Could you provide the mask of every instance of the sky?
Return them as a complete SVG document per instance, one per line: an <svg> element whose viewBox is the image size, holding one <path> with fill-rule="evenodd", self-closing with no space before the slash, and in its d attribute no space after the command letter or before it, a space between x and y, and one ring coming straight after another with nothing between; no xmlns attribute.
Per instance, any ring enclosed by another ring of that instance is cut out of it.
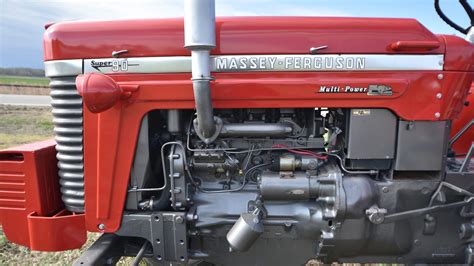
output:
<svg viewBox="0 0 474 266"><path fill-rule="evenodd" d="M38 0L0 0L0 67L20 67L43 68L42 36L45 24L51 22L82 20L111 20L141 18L182 17L184 12L183 0ZM216 0L216 16L223 16L324 16L416 18L431 31L437 33L462 35L447 25L439 18L434 9L433 0ZM457 0L440 0L442 8L449 17L465 28L469 25L467 16ZM474 0L470 0L471 5L474 5Z"/></svg>

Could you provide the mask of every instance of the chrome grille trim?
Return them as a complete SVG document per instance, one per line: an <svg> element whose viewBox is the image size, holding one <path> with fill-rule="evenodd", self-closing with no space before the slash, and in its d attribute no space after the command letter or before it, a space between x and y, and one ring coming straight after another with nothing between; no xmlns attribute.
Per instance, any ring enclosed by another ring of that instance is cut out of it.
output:
<svg viewBox="0 0 474 266"><path fill-rule="evenodd" d="M53 120L57 154L60 181L62 197L65 206L68 211L79 212L84 212L84 182L83 149L83 128L82 99L77 92L75 84L75 76L68 76L66 77L53 77L50 83L51 91Z"/></svg>

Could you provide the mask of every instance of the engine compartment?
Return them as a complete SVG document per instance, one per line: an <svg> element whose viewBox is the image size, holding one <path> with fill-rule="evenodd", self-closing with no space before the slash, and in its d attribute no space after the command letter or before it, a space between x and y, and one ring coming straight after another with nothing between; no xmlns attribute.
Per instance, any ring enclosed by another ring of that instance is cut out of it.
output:
<svg viewBox="0 0 474 266"><path fill-rule="evenodd" d="M122 236L140 236L150 240L154 259L169 261L199 260L226 265L274 263L279 265L295 263L291 252L300 254L302 264L313 257L325 262L358 260L362 262L385 261L389 262L414 261L420 254L416 243L424 241L424 260L437 262L439 244L425 241L435 235L458 245L450 254L454 262L464 256L462 245L451 237L455 225L446 226L448 212L456 211L450 204L467 205L463 198L468 195L452 185L443 186L441 168L436 163L423 166L397 163L404 150L396 146L407 130L412 134L423 134L434 125L445 129L432 134L433 141L415 147L421 156L441 157L446 152L449 129L447 122L414 122L408 126L387 109L368 109L287 108L283 109L237 109L215 110L215 115L223 120L222 133L212 144L205 144L196 133L192 125L194 114L192 110L154 110L143 119L134 163L148 162L142 177L132 172L122 226L115 234ZM175 235L166 230L160 231L166 241L153 241L153 232L136 235L143 223L137 223L137 217L152 217L156 214L163 218L163 228L175 228ZM268 252L269 244L280 253L256 259L250 255ZM435 203L447 204L442 215L432 214ZM373 145L384 145L383 149L360 145L365 137ZM377 128L369 124L374 123L383 129L384 136L371 135ZM182 222L178 241L177 220ZM440 193L448 199L438 199Z"/></svg>

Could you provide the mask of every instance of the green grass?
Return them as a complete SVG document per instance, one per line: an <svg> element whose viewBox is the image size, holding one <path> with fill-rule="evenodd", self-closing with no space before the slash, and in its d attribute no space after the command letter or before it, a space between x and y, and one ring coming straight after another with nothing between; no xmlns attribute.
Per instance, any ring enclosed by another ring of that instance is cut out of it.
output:
<svg viewBox="0 0 474 266"><path fill-rule="evenodd" d="M49 79L45 78L36 77L32 77L12 76L1 76L0 74L0 84L24 85L35 86L48 86L49 82Z"/></svg>
<svg viewBox="0 0 474 266"><path fill-rule="evenodd" d="M53 127L51 109L47 108L20 107L10 106L6 106L0 105L0 149L36 141L44 140L53 137Z"/></svg>

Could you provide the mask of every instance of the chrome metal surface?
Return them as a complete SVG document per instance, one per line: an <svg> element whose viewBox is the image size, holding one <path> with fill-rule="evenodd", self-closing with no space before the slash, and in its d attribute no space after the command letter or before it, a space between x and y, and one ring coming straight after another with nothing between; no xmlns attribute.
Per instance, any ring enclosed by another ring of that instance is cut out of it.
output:
<svg viewBox="0 0 474 266"><path fill-rule="evenodd" d="M69 77L61 77L53 78L50 83L51 91L53 120L57 154L62 199L67 209L74 212L84 212L84 185L83 162L83 128L82 99L79 95L76 89L74 76Z"/></svg>
<svg viewBox="0 0 474 266"><path fill-rule="evenodd" d="M419 70L443 70L443 65L438 62L444 62L444 55L391 55L385 54L373 55L355 54L337 55L333 54L315 55L280 55L237 55L211 56L211 60L210 64L212 72L239 72L262 71L307 71L311 72L326 71L375 71L404 70L408 71ZM49 61L45 63L46 76L51 77L59 76L76 75L81 73L84 66L84 73L98 72L106 74L113 73L190 73L192 69L191 56L170 56L168 57L151 57L84 59L84 65L82 66L82 60L67 60ZM97 63L113 62L115 61L121 62L127 61L128 68L124 71L119 68L114 70L112 66L105 66L97 68L93 67L93 62ZM347 67L337 68L333 60L340 60ZM358 60L359 64L358 68L350 62ZM326 67L326 60L328 60L328 65L333 67ZM351 68L347 68L348 63ZM340 57L344 59L336 59Z"/></svg>
<svg viewBox="0 0 474 266"><path fill-rule="evenodd" d="M266 137L273 136L271 137L282 136L286 136L292 133L293 129L290 125L281 123L258 123L241 124L235 123L233 124L224 124L221 131L219 135L224 137L233 137L237 136L242 137Z"/></svg>
<svg viewBox="0 0 474 266"><path fill-rule="evenodd" d="M316 47L311 47L310 49L310 53L313 54L314 54L321 50L326 49L329 47L326 45L322 46Z"/></svg>
<svg viewBox="0 0 474 266"><path fill-rule="evenodd" d="M213 113L213 108L210 89L210 82L211 78L210 74L211 66L210 52L215 46L215 0L187 0L185 3L185 25L184 29L185 37L185 48L191 51L193 90L195 98L196 114L197 118L194 122L196 132L201 139L206 143L211 143L214 139L217 128Z"/></svg>
<svg viewBox="0 0 474 266"><path fill-rule="evenodd" d="M128 50L120 50L116 51L113 51L112 53L112 57L118 57L122 54L128 53Z"/></svg>
<svg viewBox="0 0 474 266"><path fill-rule="evenodd" d="M82 73L83 71L83 60L81 59L71 59L67 60L63 60L47 61L44 63L45 69L45 76L50 78L54 77L67 76L74 76Z"/></svg>
<svg viewBox="0 0 474 266"><path fill-rule="evenodd" d="M216 43L215 30L215 0L186 0L184 3L184 9L185 17L184 15L185 35L185 47L190 50L210 50L215 47Z"/></svg>
<svg viewBox="0 0 474 266"><path fill-rule="evenodd" d="M316 55L306 55L234 55L212 56L210 64L211 72L241 72L264 71L308 71L312 72L325 71L355 71L404 70L408 71L419 70L442 70L443 66L438 63L445 60L443 55L373 55L354 54L336 55L332 54ZM117 59L112 58L106 59L88 59L84 60L84 72L121 73L119 72L136 73L187 73L191 72L191 57L180 56L176 57L152 57ZM128 60L128 67L127 71L118 70L114 72L112 67L102 67L98 70L92 66L92 61L97 62L110 62L116 60Z"/></svg>
<svg viewBox="0 0 474 266"><path fill-rule="evenodd" d="M227 234L226 237L232 250L229 251L241 251L239 252L247 251L259 237L264 231L263 223L260 218L257 214L249 213L242 213L241 215Z"/></svg>

